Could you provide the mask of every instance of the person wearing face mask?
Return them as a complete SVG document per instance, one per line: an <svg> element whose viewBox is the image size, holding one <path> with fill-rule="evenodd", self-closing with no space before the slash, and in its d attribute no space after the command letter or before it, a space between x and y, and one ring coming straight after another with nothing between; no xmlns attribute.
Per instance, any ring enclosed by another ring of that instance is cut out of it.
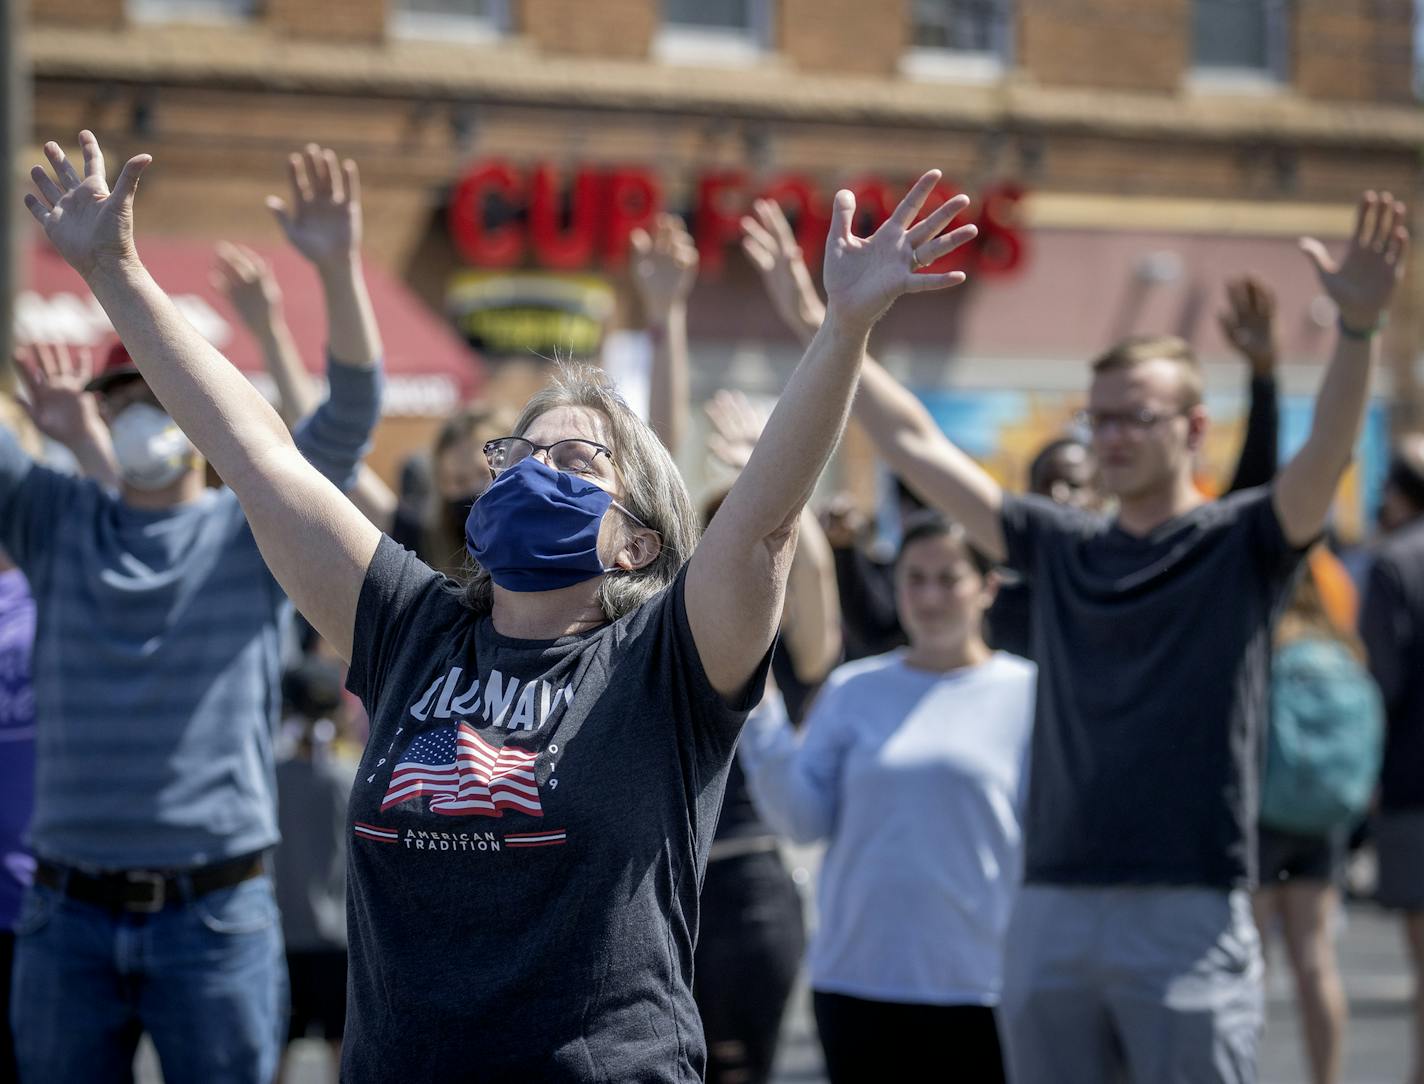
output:
<svg viewBox="0 0 1424 1084"><path fill-rule="evenodd" d="M691 986L701 884L728 767L748 708L759 700L801 510L841 433L871 326L901 294L956 286L965 275L920 271L975 236L973 225L946 231L969 200L957 196L914 223L941 174L927 172L872 237L854 236L855 196L838 192L825 261L829 316L790 379L746 466L700 542L690 497L667 450L597 371L573 370L528 402L510 433L484 446L493 479L467 519L467 543L477 571L462 588L383 535L305 461L263 398L181 316L145 270L132 241L135 185L150 157L130 158L110 191L97 139L83 131L84 178L52 142L27 205L61 255L84 276L161 400L239 496L271 570L315 628L351 664L348 685L364 702L372 727L349 804L349 986L342 1077L349 1084L462 1076L474 1080L699 1082L706 1057Z"/></svg>
<svg viewBox="0 0 1424 1084"><path fill-rule="evenodd" d="M808 955L809 980L827 1071L832 1083L914 1078L936 1064L937 1078L991 1083L1005 1080L994 1009L1000 995L1002 946L1020 866L1020 813L1033 711L1035 670L1031 663L987 648L980 627L995 587L990 567L941 516L924 511L907 520L895 568L896 603L909 647L844 665L832 673L811 709L800 740L774 702L752 717L740 753L754 799L768 824L800 843L828 840L817 896L818 922Z"/></svg>
<svg viewBox="0 0 1424 1084"><path fill-rule="evenodd" d="M30 579L37 612L34 683L38 723L36 798L30 837L38 865L17 926L12 1012L21 1079L60 1083L128 1081L138 1038L150 1034L167 1079L263 1084L277 1071L286 983L280 927L264 856L278 842L272 737L280 702L281 636L291 605L264 562L237 491L205 487L205 461L121 344L115 345L92 382L30 369L31 412L42 429L87 457L110 445L117 465L115 490L55 472L23 453L8 429L0 428L0 544ZM293 200L277 207L280 223L321 277L330 323L329 397L296 432L296 446L324 486L348 486L379 416L380 343L362 281L355 165L312 147L292 162Z"/></svg>

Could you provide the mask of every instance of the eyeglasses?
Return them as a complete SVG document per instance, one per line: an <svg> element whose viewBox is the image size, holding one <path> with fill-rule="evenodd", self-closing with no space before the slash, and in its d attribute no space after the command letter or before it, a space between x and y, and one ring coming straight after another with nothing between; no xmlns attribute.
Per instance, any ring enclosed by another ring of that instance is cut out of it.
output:
<svg viewBox="0 0 1424 1084"><path fill-rule="evenodd" d="M1163 420L1183 415L1186 411L1179 409L1174 411L1160 412L1145 408L1136 410L1117 412L1109 411L1081 410L1075 413L1075 422L1083 428L1095 434L1102 432L1111 426L1116 426L1124 431L1139 434L1144 433Z"/></svg>
<svg viewBox="0 0 1424 1084"><path fill-rule="evenodd" d="M569 438L546 445L539 445L521 437L504 437L489 441L482 447L492 474L497 475L538 452L548 452L548 462L555 470L581 475L608 475L608 471L599 471L598 458L604 455L611 469L612 455L610 448L596 442L580 438Z"/></svg>

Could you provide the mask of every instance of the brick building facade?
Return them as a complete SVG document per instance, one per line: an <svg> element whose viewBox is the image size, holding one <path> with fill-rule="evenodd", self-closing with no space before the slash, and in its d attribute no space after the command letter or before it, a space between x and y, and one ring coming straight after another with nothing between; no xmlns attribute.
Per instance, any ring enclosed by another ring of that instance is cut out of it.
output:
<svg viewBox="0 0 1424 1084"><path fill-rule="evenodd" d="M1224 277L1247 268L1270 276L1280 295L1288 387L1307 391L1329 344L1328 316L1294 243L1300 233L1343 237L1359 189L1373 184L1415 201L1424 121L1415 101L1410 0L739 0L51 0L32 5L27 46L34 73L35 138L91 125L120 153L149 150L157 159L145 182L144 228L160 235L276 242L260 199L281 186L283 154L311 138L329 143L362 161L372 256L439 310L469 259L446 226L461 178L492 162L515 171L515 229L540 164L567 190L577 169L634 170L652 179L656 201L693 216L706 253L725 254L723 266L706 274L690 314L699 393L729 381L772 393L796 357L734 249L709 221L714 208L730 218L755 193L790 176L827 201L835 187L872 176L892 191L932 164L973 194L1005 186L1024 194L1007 213L1018 258L949 301L908 298L878 330L873 346L927 394L960 388L1062 394L1082 383L1084 359L1125 330L1174 330L1189 335L1209 363L1227 358L1213 319ZM1416 312L1413 284L1391 330L1388 385L1412 402ZM583 272L622 286L622 272L600 242ZM639 316L618 288L613 325L637 326ZM410 427L384 440L383 461L417 438ZM527 239L513 266L538 269L541 254Z"/></svg>

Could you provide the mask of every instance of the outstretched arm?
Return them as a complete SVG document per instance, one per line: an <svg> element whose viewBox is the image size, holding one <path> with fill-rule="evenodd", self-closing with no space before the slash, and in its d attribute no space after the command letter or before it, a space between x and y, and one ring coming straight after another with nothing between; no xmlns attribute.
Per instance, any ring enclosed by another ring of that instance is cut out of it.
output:
<svg viewBox="0 0 1424 1084"><path fill-rule="evenodd" d="M669 214L659 215L653 237L640 228L632 233L633 277L643 308L648 332L652 341L652 366L649 383L649 423L670 452L676 457L687 433L689 392L686 300L697 278L698 252L681 219Z"/></svg>
<svg viewBox="0 0 1424 1084"><path fill-rule="evenodd" d="M824 531L809 506L803 507L797 526L798 535L788 574L781 634L797 678L808 686L821 683L840 659L842 645L840 607L833 553ZM767 421L742 393L722 390L707 403L706 412L712 428L707 447L716 458L739 473L746 465Z"/></svg>
<svg viewBox="0 0 1424 1084"><path fill-rule="evenodd" d="M926 501L962 524L973 542L993 560L1004 560L1005 550L1001 524L1002 490L996 482L943 434L921 402L871 358L866 357L861 370L859 392L854 401L854 414L892 470ZM766 289L783 320L799 335L813 334L823 311L789 225L775 202L759 200L755 206L756 217L743 219L743 247L762 276Z"/></svg>
<svg viewBox="0 0 1424 1084"><path fill-rule="evenodd" d="M757 445L690 562L686 578L687 611L693 635L711 684L726 696L740 694L776 633L799 516L843 429L871 327L901 294L941 289L964 281L963 273L915 273L975 236L973 225L939 236L969 201L959 195L916 225L911 224L940 175L934 170L920 179L882 226L869 238L854 237L855 200L849 191L837 192L825 260L828 313L788 382Z"/></svg>
<svg viewBox="0 0 1424 1084"><path fill-rule="evenodd" d="M54 176L38 165L31 171L36 190L24 202L61 255L81 274L110 319L155 395L239 497L264 557L279 583L323 636L349 659L357 599L380 535L298 451L282 421L251 384L184 319L142 264L133 239L133 203L139 176L152 159L146 154L130 159L109 191L99 142L87 131L80 134L85 174L81 177L55 142L44 145Z"/></svg>
<svg viewBox="0 0 1424 1084"><path fill-rule="evenodd" d="M1339 310L1339 334L1336 348L1318 393L1310 432L1304 445L1283 469L1274 489L1274 507L1287 541L1298 547L1311 542L1323 529L1339 481L1349 463L1360 431L1369 389L1370 373L1377 351L1377 332L1396 286L1405 271L1408 243L1404 205L1387 194L1365 193L1360 202L1355 231L1338 265L1319 242L1308 238L1300 243Z"/></svg>
<svg viewBox="0 0 1424 1084"><path fill-rule="evenodd" d="M1275 374L1278 357L1274 318L1275 302L1273 291L1262 281L1250 274L1228 283L1227 289L1230 308L1219 317L1223 334L1248 363L1250 376L1248 417L1246 430L1236 469L1228 488L1228 493L1269 483L1275 476L1278 458L1279 409Z"/></svg>
<svg viewBox="0 0 1424 1084"><path fill-rule="evenodd" d="M273 380L277 394L276 409L289 429L294 429L317 409L320 399L319 389L303 362L284 315L281 289L269 265L254 251L244 246L225 243L218 245L214 284L225 294L261 349L265 368ZM363 462L358 468L355 484L346 495L380 530L390 531L397 502L393 491Z"/></svg>

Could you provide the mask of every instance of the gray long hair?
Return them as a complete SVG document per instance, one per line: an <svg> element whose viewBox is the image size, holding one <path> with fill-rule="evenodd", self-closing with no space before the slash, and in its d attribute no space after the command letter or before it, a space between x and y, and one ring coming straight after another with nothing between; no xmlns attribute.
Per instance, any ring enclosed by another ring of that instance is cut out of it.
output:
<svg viewBox="0 0 1424 1084"><path fill-rule="evenodd" d="M597 410L608 420L616 467L625 488L621 500L645 525L659 533L661 545L657 558L641 569L604 574L597 596L606 617L613 622L669 587L694 550L700 533L691 499L674 461L653 430L639 418L616 391L606 374L594 365L560 365L552 383L528 402L515 424L513 435L522 436L539 416L559 407L572 406ZM480 615L492 611L493 587L489 573L472 562L471 576L461 596L464 604Z"/></svg>

